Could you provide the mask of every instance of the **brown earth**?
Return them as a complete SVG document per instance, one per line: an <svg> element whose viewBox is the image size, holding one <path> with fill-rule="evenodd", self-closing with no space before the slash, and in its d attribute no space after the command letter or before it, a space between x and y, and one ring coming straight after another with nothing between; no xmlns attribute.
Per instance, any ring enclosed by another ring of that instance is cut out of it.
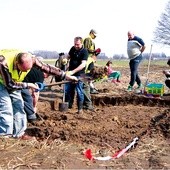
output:
<svg viewBox="0 0 170 170"><path fill-rule="evenodd" d="M129 80L129 69L115 66L117 70L120 70L122 74L121 83L115 84L111 82L99 82L94 85L98 88L100 93L91 96L95 107L95 112L84 111L83 115L78 115L76 107L65 112L58 111L58 104L62 102L62 86L53 86L51 90L48 89L42 92L40 98L38 105L38 110L42 120L33 123L28 125L28 133L37 137L37 141L25 141L10 139L1 139L0 150L1 150L0 169L170 169L170 95L168 95L168 90L165 86L165 94L160 98L153 98L133 92L126 92ZM117 151L126 147L135 137L139 138L138 143L121 157L117 159L107 160L109 161L88 160L83 154L86 149L91 149L94 156L112 156ZM152 65L149 76L149 82L164 83L164 77L162 74L163 67ZM139 71L144 84L146 79L147 66L142 64ZM46 80L47 84L51 77Z"/></svg>

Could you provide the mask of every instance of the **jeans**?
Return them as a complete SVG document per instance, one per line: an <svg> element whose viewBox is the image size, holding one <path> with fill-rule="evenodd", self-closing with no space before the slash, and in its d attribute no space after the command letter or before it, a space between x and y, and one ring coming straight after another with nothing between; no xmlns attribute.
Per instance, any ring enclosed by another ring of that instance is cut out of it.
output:
<svg viewBox="0 0 170 170"><path fill-rule="evenodd" d="M141 85L141 80L138 74L138 67L140 63L142 60L142 54L141 54L135 58L130 60L129 64L131 73L131 76L129 85L132 86L135 84L136 81L138 85Z"/></svg>
<svg viewBox="0 0 170 170"><path fill-rule="evenodd" d="M23 100L21 94L21 90L17 90L9 92L7 90L4 86L5 85L0 84L0 135L11 135L14 137L19 137L23 135L27 127L27 123L26 114L24 110L24 105Z"/></svg>
<svg viewBox="0 0 170 170"><path fill-rule="evenodd" d="M26 113L27 117L27 119L31 120L35 120L36 119L36 115L34 111L33 100L33 99L30 93L29 89L22 89L21 91L22 97L24 101L24 109Z"/></svg>
<svg viewBox="0 0 170 170"><path fill-rule="evenodd" d="M78 83L66 83L65 86L65 101L69 103L69 108L72 108L73 102L74 104L74 99L75 91L76 89L77 95L77 102L78 110L84 109L83 108L84 97L83 86L83 82L81 81L76 82Z"/></svg>

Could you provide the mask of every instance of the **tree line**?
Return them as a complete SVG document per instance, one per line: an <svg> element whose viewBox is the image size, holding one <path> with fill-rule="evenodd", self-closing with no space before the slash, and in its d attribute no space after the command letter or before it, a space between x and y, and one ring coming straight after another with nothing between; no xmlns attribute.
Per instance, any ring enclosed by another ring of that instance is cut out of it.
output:
<svg viewBox="0 0 170 170"><path fill-rule="evenodd" d="M58 59L59 57L59 53L56 51L39 50L38 50L31 52L34 56L35 55L39 57L42 57L44 59ZM102 53L98 55L97 58L100 59L115 59L119 60L124 59L128 59L126 58L128 57L123 54L114 54L111 58L106 55L104 54L106 53ZM167 57L165 53L152 53L151 58L151 59L155 60L153 59L166 59L168 56ZM150 56L150 54L148 53L143 53L143 57L144 59L148 59Z"/></svg>

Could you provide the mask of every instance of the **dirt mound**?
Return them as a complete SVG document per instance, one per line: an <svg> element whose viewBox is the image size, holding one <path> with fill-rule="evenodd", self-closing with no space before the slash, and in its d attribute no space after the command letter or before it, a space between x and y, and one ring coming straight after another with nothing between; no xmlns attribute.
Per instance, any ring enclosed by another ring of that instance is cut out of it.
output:
<svg viewBox="0 0 170 170"><path fill-rule="evenodd" d="M170 118L169 116L168 101L161 99L150 99L146 97L137 95L131 95L129 96L115 97L111 97L107 96L101 97L93 96L93 100L97 108L94 112L90 112L84 111L84 113L80 115L76 113L76 109L74 110L70 110L67 112L52 111L50 103L45 103L40 101L41 108L46 111L39 115L44 119L40 121L30 124L29 133L35 136L35 135L41 140L48 138L52 140L56 139L60 139L66 141L91 144L102 146L106 144L106 143L116 148L137 136L138 137L142 136L147 130L152 129L159 130L160 133L163 133L164 137L168 136L169 124L168 122ZM165 124L161 123L162 119L166 122Z"/></svg>

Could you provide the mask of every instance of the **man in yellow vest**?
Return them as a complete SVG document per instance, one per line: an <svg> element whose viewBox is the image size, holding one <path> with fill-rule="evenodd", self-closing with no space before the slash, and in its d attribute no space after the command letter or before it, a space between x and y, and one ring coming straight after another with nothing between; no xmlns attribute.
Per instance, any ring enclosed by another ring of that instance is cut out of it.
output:
<svg viewBox="0 0 170 170"><path fill-rule="evenodd" d="M67 75L64 71L51 65L46 64L37 59L37 58L29 53L25 52L11 51L1 50L0 53L0 136L3 137L10 137L19 138L27 140L36 138L29 136L25 134L25 131L27 127L27 121L26 114L24 110L24 103L21 94L21 89L28 88L30 88L38 90L39 89L36 84L30 83L22 82L27 74L28 74L29 70L34 66L42 70L43 71L52 75L55 75L61 78L61 80L65 78L68 79L74 80L78 81L76 77Z"/></svg>
<svg viewBox="0 0 170 170"><path fill-rule="evenodd" d="M88 51L88 58L86 64L85 72L86 74L91 72L90 71L94 68L94 62L95 64L97 57L96 57L99 53L100 55L101 50L98 48L99 49L95 49L95 42L94 44L93 39L95 39L97 35L97 32L93 29L91 29L89 33L89 36L88 37L84 39L84 49L85 47ZM95 89L93 84L91 83L93 82L87 83L89 82L85 82L84 85L84 109L90 110L94 110L92 104L91 97L90 93L94 94L98 93ZM90 83L92 87L90 89Z"/></svg>

